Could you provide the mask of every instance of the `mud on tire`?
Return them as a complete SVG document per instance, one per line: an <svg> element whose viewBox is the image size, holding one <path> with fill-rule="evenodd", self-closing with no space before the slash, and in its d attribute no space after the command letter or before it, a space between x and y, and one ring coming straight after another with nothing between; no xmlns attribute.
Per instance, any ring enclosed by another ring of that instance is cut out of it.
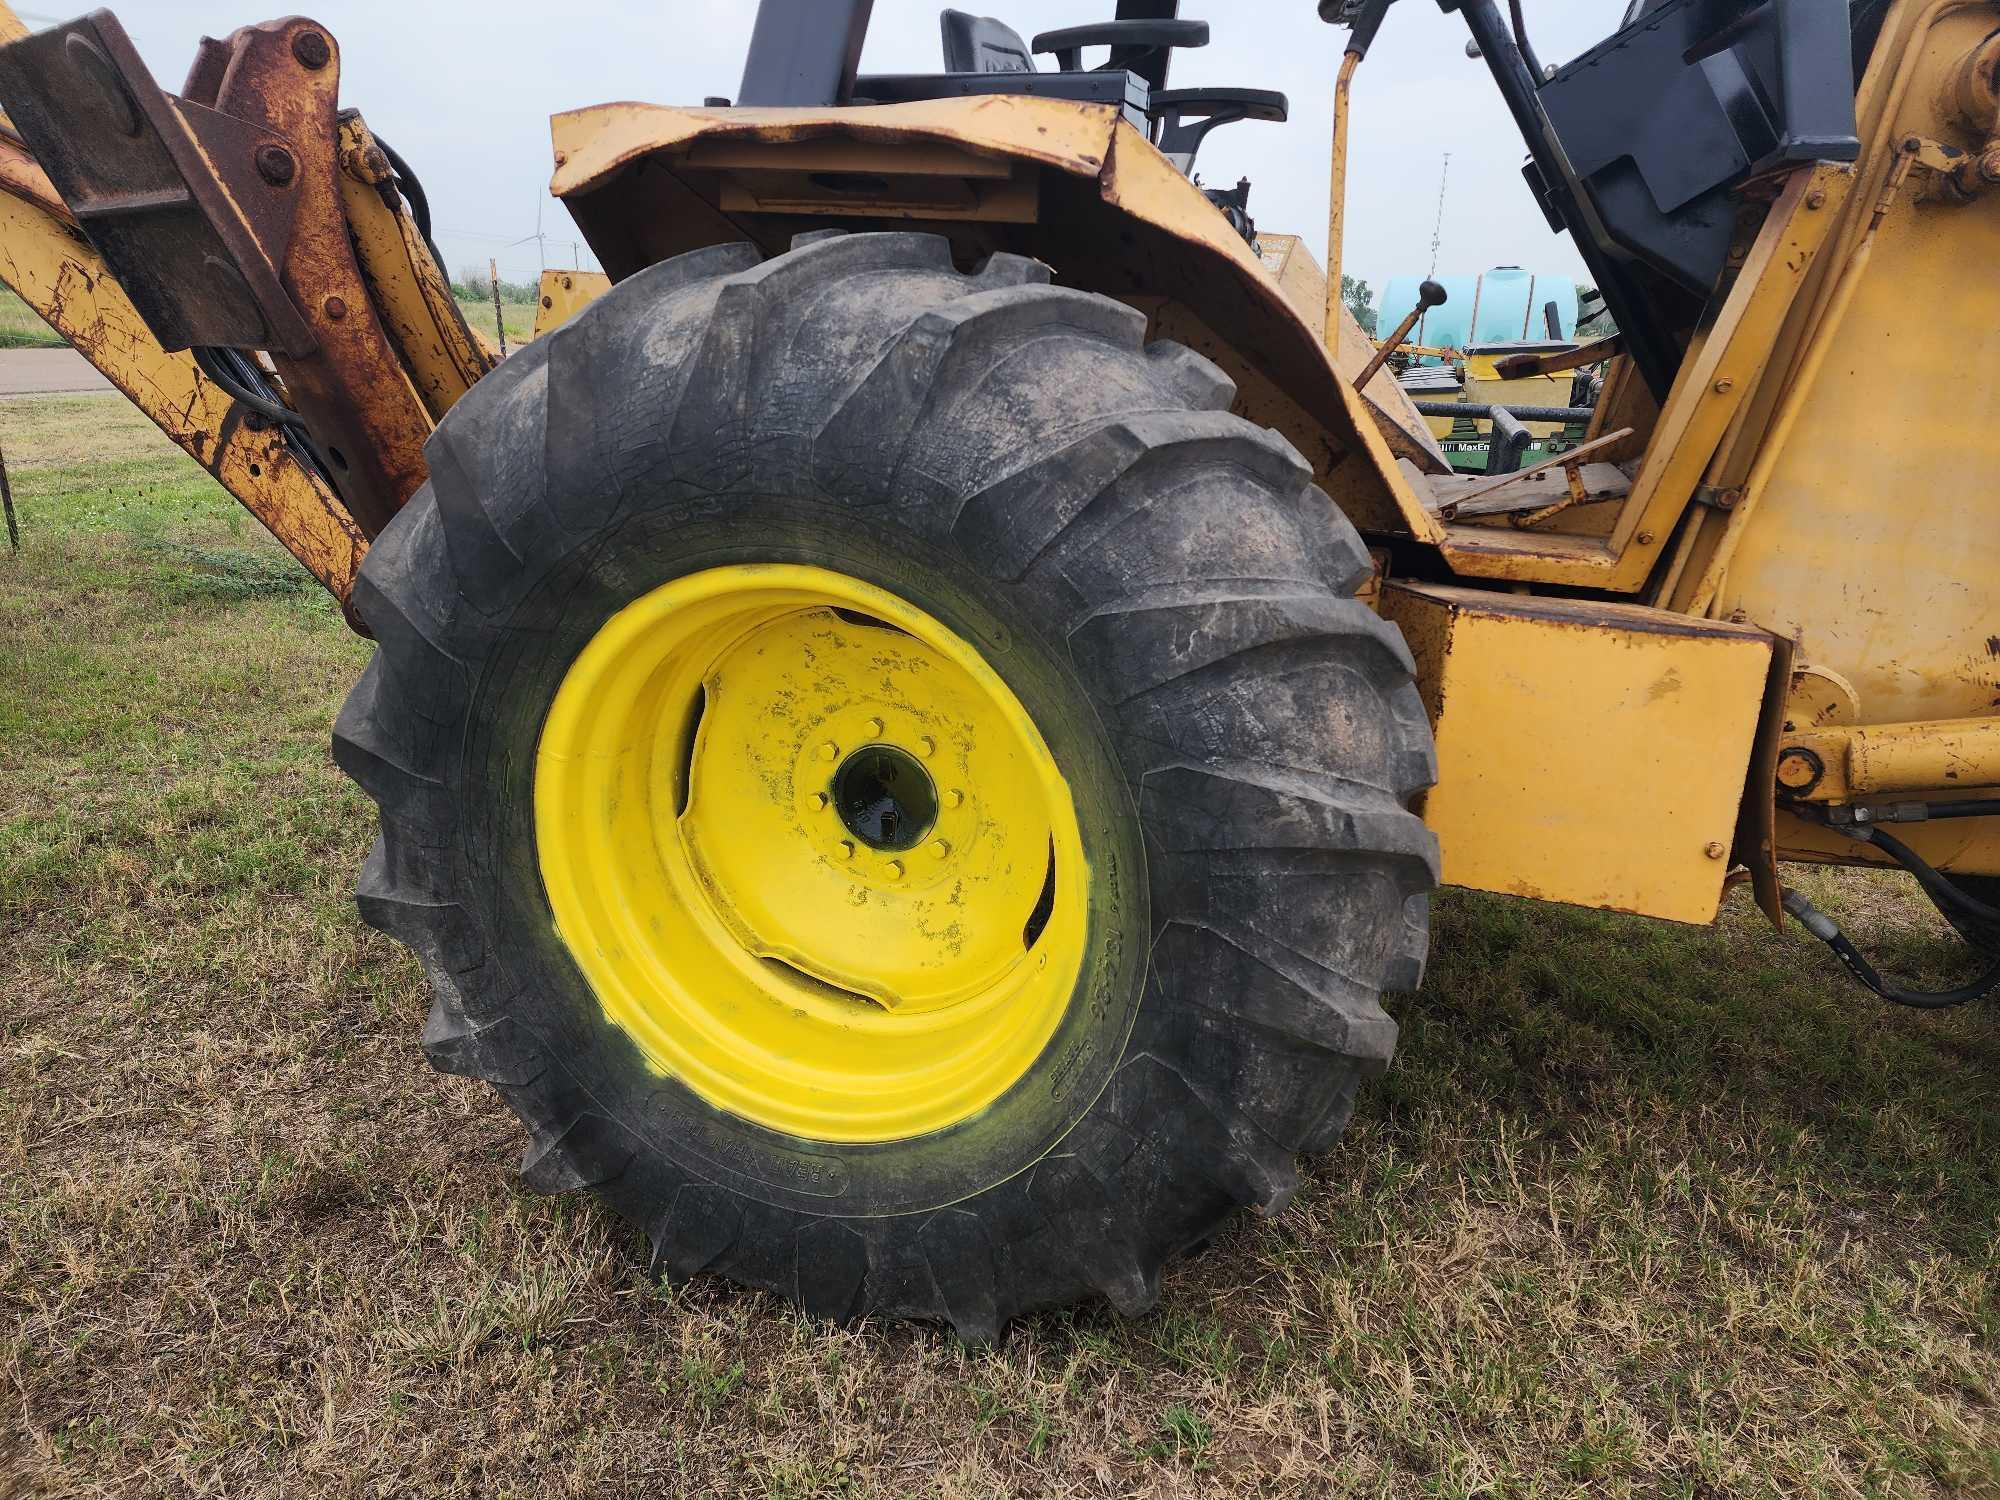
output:
<svg viewBox="0 0 2000 1500"><path fill-rule="evenodd" d="M1044 266L1004 254L964 273L937 236L811 235L769 262L744 245L710 248L649 268L508 361L454 409L428 447L431 479L373 547L354 602L381 645L337 722L336 759L380 805L381 834L358 884L362 915L418 953L436 990L422 1045L436 1068L490 1082L528 1128L522 1178L539 1192L593 1188L648 1235L661 1273L713 1272L792 1298L815 1315L944 1319L968 1340L992 1340L1012 1316L1098 1294L1129 1315L1152 1304L1161 1267L1242 1205L1274 1213L1295 1191L1295 1153L1328 1147L1396 1037L1379 995L1420 982L1436 845L1407 807L1434 774L1429 732L1399 634L1352 598L1368 562L1353 532L1285 441L1229 414L1234 388L1212 365L1177 345L1145 342L1145 317L1111 300L1050 287ZM951 1131L859 1147L775 1137L651 1071L601 1009L555 933L537 872L531 780L538 732L565 668L601 624L638 595L691 570L738 561L802 561L843 570L912 600L975 642L1044 727L1093 834L1092 878L1118 881L1116 901L1094 907L1088 1032L1064 1057L1043 1056L1000 1104Z"/></svg>

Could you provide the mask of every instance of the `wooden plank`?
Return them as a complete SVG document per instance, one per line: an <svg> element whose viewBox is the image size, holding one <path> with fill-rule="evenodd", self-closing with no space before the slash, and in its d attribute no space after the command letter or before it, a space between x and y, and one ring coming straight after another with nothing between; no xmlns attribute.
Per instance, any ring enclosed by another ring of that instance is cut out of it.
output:
<svg viewBox="0 0 2000 1500"><path fill-rule="evenodd" d="M1451 508L1449 519L1458 520L1536 510L1561 501L1569 492L1565 475L1558 469L1515 476L1515 482L1497 488L1483 476L1427 476L1429 483L1418 495L1435 514ZM1591 503L1622 499L1631 492L1632 480L1615 464L1587 462L1579 466L1582 482Z"/></svg>

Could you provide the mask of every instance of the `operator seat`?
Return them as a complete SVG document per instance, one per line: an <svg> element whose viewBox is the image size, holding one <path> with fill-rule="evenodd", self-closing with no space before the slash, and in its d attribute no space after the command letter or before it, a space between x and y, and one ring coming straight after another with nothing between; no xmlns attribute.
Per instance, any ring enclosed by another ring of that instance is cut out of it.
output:
<svg viewBox="0 0 2000 1500"><path fill-rule="evenodd" d="M1037 71L1032 55L1025 41L1010 27L995 19L977 16L947 8L941 18L945 66L947 73L1033 73Z"/></svg>
<svg viewBox="0 0 2000 1500"><path fill-rule="evenodd" d="M1175 49L1206 46L1210 35L1208 23L1177 19L1179 0L1120 0L1117 20L1041 33L1030 46L1017 31L998 19L946 8L940 15L946 73L939 75L869 75L855 79L854 103L889 103L990 93L1012 93L1119 105L1130 122L1145 132L1185 175L1192 175L1200 145L1214 128L1246 119L1282 122L1288 118L1288 102L1281 92L1244 89L1166 89L1168 72ZM1092 70L1082 66L1085 48L1109 47L1108 61ZM1043 72L1036 63L1037 55L1053 56L1056 70Z"/></svg>

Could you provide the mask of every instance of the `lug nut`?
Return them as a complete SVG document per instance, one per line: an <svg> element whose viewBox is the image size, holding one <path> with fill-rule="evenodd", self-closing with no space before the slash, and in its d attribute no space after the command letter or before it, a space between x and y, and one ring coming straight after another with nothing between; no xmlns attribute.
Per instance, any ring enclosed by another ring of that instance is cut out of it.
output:
<svg viewBox="0 0 2000 1500"><path fill-rule="evenodd" d="M830 804L830 797L825 792L814 792L809 799L812 809L816 811L824 811Z"/></svg>
<svg viewBox="0 0 2000 1500"><path fill-rule="evenodd" d="M821 744L816 751L817 758L825 762L831 762L839 756L839 746L834 742L828 741Z"/></svg>
<svg viewBox="0 0 2000 1500"><path fill-rule="evenodd" d="M863 732L865 737L871 739L879 738L884 732L885 728L884 722L879 718L871 718L866 723Z"/></svg>
<svg viewBox="0 0 2000 1500"><path fill-rule="evenodd" d="M307 69L316 71L326 66L331 59L331 47L326 37L317 31L306 30L299 33L293 40L291 49L296 60Z"/></svg>
<svg viewBox="0 0 2000 1500"><path fill-rule="evenodd" d="M884 873L887 878L893 880L899 880L905 872L905 865L899 860L889 860L884 867Z"/></svg>
<svg viewBox="0 0 2000 1500"><path fill-rule="evenodd" d="M851 860L855 854L855 846L852 841L843 840L837 845L836 854L841 860Z"/></svg>
<svg viewBox="0 0 2000 1500"><path fill-rule="evenodd" d="M965 795L961 789L951 789L946 792L945 797L946 805L951 808L957 808L965 802Z"/></svg>
<svg viewBox="0 0 2000 1500"><path fill-rule="evenodd" d="M951 846L947 840L937 839L931 843L930 850L936 857L943 858L948 856L951 852Z"/></svg>
<svg viewBox="0 0 2000 1500"><path fill-rule="evenodd" d="M928 736L920 737L917 746L917 752L920 758L929 759L935 754L936 746L934 739Z"/></svg>

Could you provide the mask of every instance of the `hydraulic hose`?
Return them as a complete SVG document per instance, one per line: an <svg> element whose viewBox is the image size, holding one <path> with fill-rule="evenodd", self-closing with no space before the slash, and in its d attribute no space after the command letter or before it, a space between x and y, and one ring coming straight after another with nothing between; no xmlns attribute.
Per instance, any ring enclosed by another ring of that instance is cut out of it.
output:
<svg viewBox="0 0 2000 1500"><path fill-rule="evenodd" d="M324 481L338 496L339 485L300 414L278 400L260 368L237 349L195 346L190 350L199 371L234 401L278 427L287 446L302 464Z"/></svg>
<svg viewBox="0 0 2000 1500"><path fill-rule="evenodd" d="M244 367L247 363L236 350L196 346L191 352L197 366L205 376L239 404L272 422L287 427L302 425L299 413L254 388L247 379Z"/></svg>
<svg viewBox="0 0 2000 1500"><path fill-rule="evenodd" d="M1948 991L1929 992L1906 990L1883 979L1834 922L1816 909L1803 894L1788 887L1783 894L1783 907L1833 950L1853 977L1883 1000L1906 1008L1936 1010L1960 1006L1986 998L2000 988L2000 958L1968 985Z"/></svg>
<svg viewBox="0 0 2000 1500"><path fill-rule="evenodd" d="M1936 1010L1960 1006L1986 998L2000 989L2000 952L1985 971L1965 986L1943 991L1912 991L1884 979L1831 919L1816 909L1805 895L1787 887L1782 893L1782 905L1815 936L1828 945L1856 980L1888 1003L1913 1009ZM1838 828L1849 837L1879 849L1912 875L1951 926L1977 951L1993 951L2000 928L2000 911L1966 893L1906 844L1876 825ZM2000 815L2000 802L1961 801L1925 805L1925 816L1950 818Z"/></svg>
<svg viewBox="0 0 2000 1500"><path fill-rule="evenodd" d="M1510 0L1511 21L1516 42L1523 59L1538 84L1544 80L1545 75L1543 67L1529 40L1524 18L1522 0Z"/></svg>
<svg viewBox="0 0 2000 1500"><path fill-rule="evenodd" d="M432 214L427 195L419 178L407 161L378 133L373 138L387 158L396 176L397 187L409 204L412 218L441 273L447 274L442 257L433 239Z"/></svg>

